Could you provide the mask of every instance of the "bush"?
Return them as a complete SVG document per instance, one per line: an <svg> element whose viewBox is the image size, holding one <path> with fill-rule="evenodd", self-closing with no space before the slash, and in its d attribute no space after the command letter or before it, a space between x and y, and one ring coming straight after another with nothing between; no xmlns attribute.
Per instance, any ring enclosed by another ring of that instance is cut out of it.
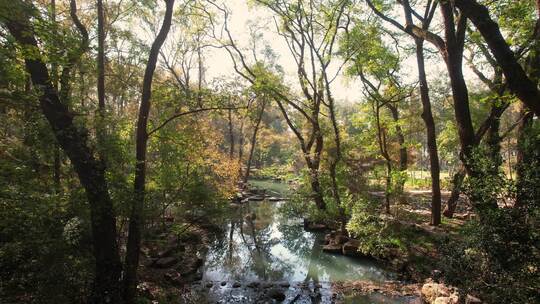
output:
<svg viewBox="0 0 540 304"><path fill-rule="evenodd" d="M517 187L513 181L508 179L501 173L494 172L495 165L486 150L481 148L476 151L472 160L476 174L467 181L465 191L471 200L478 217L463 228L460 238L441 248L443 256L440 266L448 282L459 286L468 292L476 292L488 303L535 303L540 297L540 238L538 232L539 198L537 189L540 184L539 172L540 168L539 155L540 139L535 144L524 149L531 154L526 168L522 168L521 185ZM522 207L513 206L520 193Z"/></svg>

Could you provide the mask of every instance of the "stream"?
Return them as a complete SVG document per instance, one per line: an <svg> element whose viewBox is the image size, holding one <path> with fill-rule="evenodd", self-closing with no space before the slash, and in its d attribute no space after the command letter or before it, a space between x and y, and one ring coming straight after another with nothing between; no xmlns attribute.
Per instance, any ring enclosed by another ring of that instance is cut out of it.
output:
<svg viewBox="0 0 540 304"><path fill-rule="evenodd" d="M193 285L189 303L281 303L335 303L338 295L331 290L331 282L362 280L378 282L395 279L395 275L369 259L362 259L330 254L322 251L325 233L304 231L302 219L298 218L289 218L278 210L286 201L277 201L261 200L241 204L230 214L228 223L222 235L210 245L203 268L202 280ZM365 295L346 299L341 299L342 303L413 303L411 298L393 298L378 294ZM249 182L255 187L266 190L270 195L278 197L288 197L288 185L284 183L257 180Z"/></svg>

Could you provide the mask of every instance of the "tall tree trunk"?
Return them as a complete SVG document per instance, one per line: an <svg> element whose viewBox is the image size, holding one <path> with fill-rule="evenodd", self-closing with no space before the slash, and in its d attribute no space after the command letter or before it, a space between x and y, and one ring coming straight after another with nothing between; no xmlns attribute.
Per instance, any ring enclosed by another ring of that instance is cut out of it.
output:
<svg viewBox="0 0 540 304"><path fill-rule="evenodd" d="M380 106L378 100L375 100L374 108L376 121L377 131L377 139L380 152L384 159L385 159L386 171L385 199L385 203L384 205L386 214L390 214L390 196L392 181L392 162L387 150L386 133L385 129L381 127L380 114Z"/></svg>
<svg viewBox="0 0 540 304"><path fill-rule="evenodd" d="M387 102L386 107L390 110L393 120L396 124L395 128L399 146L399 171L403 171L407 170L408 162L408 158L407 149L405 145L405 137L403 131L399 122L399 112L397 107Z"/></svg>
<svg viewBox="0 0 540 304"><path fill-rule="evenodd" d="M59 143L55 143L53 147L54 151L53 162L53 172L54 190L57 194L61 192L61 176L60 169L61 171L60 152L60 148L58 144ZM51 17L51 21L53 25L53 35L57 35L56 10L56 0L51 0L50 11ZM59 88L58 83L58 66L56 62L51 62L51 72L53 81L53 85L58 93ZM66 100L60 100L65 101Z"/></svg>
<svg viewBox="0 0 540 304"><path fill-rule="evenodd" d="M42 56L33 56L25 58L25 66L32 79L33 86L40 88L39 102L41 110L49 123L58 142L69 158L85 191L90 205L93 246L93 252L95 259L95 267L94 282L89 303L120 303L119 290L119 283L121 268L116 239L116 222L105 176L105 171L101 163L94 158L94 154L87 142L89 135L86 129L76 126L74 122L74 116L69 110L67 106L61 102L57 91L53 85L46 64L41 60ZM0 11L9 11L13 13L3 17L2 21L19 44L27 48L39 50L30 21L35 10L31 4L20 1L1 2Z"/></svg>
<svg viewBox="0 0 540 304"><path fill-rule="evenodd" d="M239 131L239 135L238 154L239 174L240 177L243 177L244 175L242 168L243 163L244 145L244 119L241 119Z"/></svg>
<svg viewBox="0 0 540 304"><path fill-rule="evenodd" d="M468 90L463 76L462 65L464 31L463 36L457 37L461 34L460 30L464 30L465 22L463 15L458 22L458 31L456 28L452 6L450 2L442 2L440 6L444 21L444 27L446 42L446 49L445 60L451 84L454 106L454 110L461 148L461 158L469 175L474 174L471 162L472 153L475 146L475 135L470 112L469 103Z"/></svg>
<svg viewBox="0 0 540 304"><path fill-rule="evenodd" d="M311 159L311 165L307 167L310 169L311 186L314 193L314 200L319 210L326 210L326 204L324 198L323 191L320 184L320 161L323 148L323 139L322 132L318 123L313 127L313 131L315 135L315 148L314 155Z"/></svg>
<svg viewBox="0 0 540 304"><path fill-rule="evenodd" d="M466 175L466 171L463 165L460 165L459 169L454 175L452 179L452 187L451 194L448 200L447 199L445 210L443 211L443 215L448 218L452 218L455 211L457 207L458 200L461 193L462 187L463 182Z"/></svg>
<svg viewBox="0 0 540 304"><path fill-rule="evenodd" d="M253 133L251 138L250 145L250 149L247 162L246 169L245 173L243 177L243 184L247 184L250 175L250 171L252 163L253 155L255 150L256 144L257 135L259 130L260 124L262 120L262 117L264 113L266 104L266 100L263 100L260 111L257 117L256 124L255 124Z"/></svg>
<svg viewBox="0 0 540 304"><path fill-rule="evenodd" d="M385 204L385 212L390 215L390 190L392 183L392 166L391 162L388 158L386 161L386 175Z"/></svg>
<svg viewBox="0 0 540 304"><path fill-rule="evenodd" d="M313 193L313 199L316 205L319 210L326 210L326 205L322 191L321 185L320 184L319 173L319 169L314 167L310 167L310 165L308 165L309 170L310 174L310 183L311 189Z"/></svg>
<svg viewBox="0 0 540 304"><path fill-rule="evenodd" d="M492 167L490 167L490 174L496 175L499 174L500 167L502 164L502 159L500 151L501 151L501 137L499 133L500 129L500 117L496 117L498 118L491 120L490 126L487 132L486 137L485 143L487 147L488 151L488 156L490 160L491 158L492 163Z"/></svg>
<svg viewBox="0 0 540 304"><path fill-rule="evenodd" d="M531 179L529 166L538 161L534 156L539 154L533 152L535 147L530 144L535 139L531 139L527 146L527 139L531 138L529 132L533 125L534 114L526 109L522 105L520 112L523 118L518 127L517 157L516 170L516 182L517 194L515 206L519 208L526 206L527 202L531 202L539 199L533 195L536 193L529 188L535 179ZM536 0L537 18L533 39L534 39L529 55L526 61L526 68L533 82L537 85L540 79L540 0Z"/></svg>
<svg viewBox="0 0 540 304"><path fill-rule="evenodd" d="M232 159L233 159L234 155L234 148L235 144L234 131L232 117L232 111L230 108L228 111L228 129L230 146L229 147L229 158Z"/></svg>
<svg viewBox="0 0 540 304"><path fill-rule="evenodd" d="M340 228L341 232L346 233L346 228L347 220L345 210L341 204L341 200L339 190L339 186L337 180L337 167L342 158L341 143L341 139L340 132L335 109L335 102L330 89L330 83L327 76L325 68L323 70L323 74L325 82L325 88L328 104L334 137L335 146L330 153L330 174L332 182L332 192L335 203L339 211L340 223Z"/></svg>
<svg viewBox="0 0 540 304"><path fill-rule="evenodd" d="M528 77L525 71L519 63L513 52L503 36L497 23L492 20L490 16L488 8L474 0L455 0L454 2L464 15L472 21L487 43L497 62L501 67L506 78L510 89L527 107L537 115L540 115L540 94L538 90L537 85L532 79Z"/></svg>
<svg viewBox="0 0 540 304"><path fill-rule="evenodd" d="M148 138L147 127L148 118L151 106L151 94L153 77L160 49L167 37L171 26L173 12L174 0L165 0L166 8L165 14L161 28L151 47L147 64L143 80L141 101L137 123L136 138L136 161L134 185L134 196L129 225L129 232L125 262L124 289L124 299L126 303L134 303L136 296L137 274L137 270L139 263L141 237L141 233L143 222L143 214L145 193L146 173L146 158Z"/></svg>
<svg viewBox="0 0 540 304"><path fill-rule="evenodd" d="M484 122L480 125L475 134L475 143L476 145L480 143L484 137L486 133L491 133L492 139L491 146L492 144L491 156L495 162L499 162L499 167L501 162L500 153L500 138L496 138L499 132L500 119L505 110L507 109L508 105L507 103L501 103L501 98L493 101L490 113ZM443 215L448 218L452 218L457 206L459 197L461 193L463 182L467 173L463 164L461 164L458 170L454 175L452 181L452 187L451 194L447 202ZM496 92L499 97L502 97L504 93L504 87L502 83L497 85L498 88Z"/></svg>
<svg viewBox="0 0 540 304"><path fill-rule="evenodd" d="M98 42L97 69L97 81L98 103L98 109L101 120L104 116L105 112L105 49L105 44L104 15L103 0L97 0L97 20Z"/></svg>
<svg viewBox="0 0 540 304"><path fill-rule="evenodd" d="M420 88L420 93L423 110L422 117L426 126L428 152L430 159L430 167L432 195L431 210L431 225L438 226L441 222L441 200L440 177L440 169L437 144L436 141L436 132L435 125L431 108L431 104L429 94L429 89L425 69L424 52L422 39L415 39L416 45L416 50L417 64L419 76Z"/></svg>
<svg viewBox="0 0 540 304"><path fill-rule="evenodd" d="M408 165L408 158L407 149L405 143L405 137L403 131L399 122L399 114L398 107L390 103L386 103L386 107L390 110L395 126L396 135L398 140L399 148L399 162L398 167L400 172L406 172ZM396 189L399 194L403 195L404 186L405 180L401 178L396 185Z"/></svg>
<svg viewBox="0 0 540 304"><path fill-rule="evenodd" d="M528 151L531 147L526 147L526 143L528 136L528 132L532 126L533 122L533 113L521 106L520 112L523 118L518 127L517 134L518 132L516 171L516 182L517 194L515 206L519 208L525 205L527 200L527 170L530 163L534 161L531 157L531 153Z"/></svg>

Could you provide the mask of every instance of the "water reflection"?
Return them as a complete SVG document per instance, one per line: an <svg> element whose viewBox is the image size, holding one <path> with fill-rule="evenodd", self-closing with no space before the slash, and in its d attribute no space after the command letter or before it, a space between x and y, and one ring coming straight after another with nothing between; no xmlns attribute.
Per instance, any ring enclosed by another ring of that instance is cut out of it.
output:
<svg viewBox="0 0 540 304"><path fill-rule="evenodd" d="M388 279L390 275L370 261L354 259L338 255L331 255L321 251L324 238L324 234L304 231L301 220L286 218L278 212L278 206L284 202L274 202L262 201L253 202L243 205L231 215L225 235L210 246L204 270L203 279L209 281L270 281L309 282L316 285L320 282L329 282L349 280L367 280L380 281Z"/></svg>

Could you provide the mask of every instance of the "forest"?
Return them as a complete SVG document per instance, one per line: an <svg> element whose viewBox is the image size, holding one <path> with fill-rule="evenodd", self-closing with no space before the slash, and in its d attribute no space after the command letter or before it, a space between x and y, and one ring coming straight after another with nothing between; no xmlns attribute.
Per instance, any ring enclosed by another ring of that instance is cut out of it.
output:
<svg viewBox="0 0 540 304"><path fill-rule="evenodd" d="M157 303L414 303L419 304L540 303L540 0L0 0L0 303L152 304Z"/></svg>

